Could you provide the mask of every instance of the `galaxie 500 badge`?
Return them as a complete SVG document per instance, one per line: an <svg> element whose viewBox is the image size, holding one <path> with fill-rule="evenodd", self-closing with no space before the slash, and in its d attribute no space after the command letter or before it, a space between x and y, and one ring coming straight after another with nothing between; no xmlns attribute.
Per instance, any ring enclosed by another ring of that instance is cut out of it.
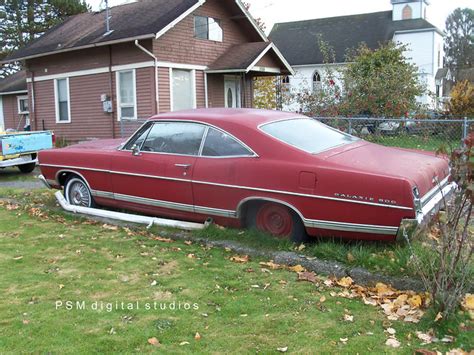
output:
<svg viewBox="0 0 474 355"><path fill-rule="evenodd" d="M397 205L397 201L388 199L381 198L377 198L365 196L350 194L338 193L334 193L335 197L344 199L360 201L367 202L385 204L393 205Z"/></svg>

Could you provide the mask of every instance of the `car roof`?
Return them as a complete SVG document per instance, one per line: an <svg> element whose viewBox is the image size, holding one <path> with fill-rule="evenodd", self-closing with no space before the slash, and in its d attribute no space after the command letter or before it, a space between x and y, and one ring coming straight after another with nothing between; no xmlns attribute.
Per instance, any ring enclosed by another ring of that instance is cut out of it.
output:
<svg viewBox="0 0 474 355"><path fill-rule="evenodd" d="M219 108L210 108L208 109L197 109L172 112L161 114L151 117L150 120L168 120L166 119L189 121L197 121L218 126L225 126L229 124L248 127L249 128L255 128L262 124L280 120L295 118L300 118L305 117L299 114L288 112L270 110L252 109L241 109Z"/></svg>

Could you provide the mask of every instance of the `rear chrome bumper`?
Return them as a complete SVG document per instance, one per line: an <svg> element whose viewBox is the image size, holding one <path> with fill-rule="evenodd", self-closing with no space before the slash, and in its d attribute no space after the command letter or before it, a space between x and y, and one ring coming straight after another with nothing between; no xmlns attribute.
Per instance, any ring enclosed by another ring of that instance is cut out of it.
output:
<svg viewBox="0 0 474 355"><path fill-rule="evenodd" d="M397 233L397 241L401 240L405 240L406 237L411 237L417 229L428 224L436 213L441 209L445 207L445 203L447 199L454 191L457 187L456 182L450 182L446 179L423 197L415 219L403 219Z"/></svg>
<svg viewBox="0 0 474 355"><path fill-rule="evenodd" d="M33 159L31 155L24 155L26 156L21 156L17 158L0 161L0 168L12 167L15 166L33 163L37 163L38 161L37 159Z"/></svg>

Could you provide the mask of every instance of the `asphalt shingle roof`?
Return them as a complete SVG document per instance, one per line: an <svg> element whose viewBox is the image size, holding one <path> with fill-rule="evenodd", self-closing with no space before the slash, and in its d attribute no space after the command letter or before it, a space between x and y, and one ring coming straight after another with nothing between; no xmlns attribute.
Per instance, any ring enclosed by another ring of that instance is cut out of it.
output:
<svg viewBox="0 0 474 355"><path fill-rule="evenodd" d="M346 53L348 49L354 48L363 42L370 48L375 49L382 43L392 39L396 31L431 29L439 31L435 26L423 19L416 19L396 21L392 21L392 11L345 16L275 24L269 36L270 40L274 42L291 65L317 64L323 63L324 59L318 44L318 35L335 49L335 59L337 63L345 62Z"/></svg>
<svg viewBox="0 0 474 355"><path fill-rule="evenodd" d="M25 47L18 50L5 59L5 61L23 58L36 55L91 45L95 45L106 42L149 35L151 37L163 29L182 14L196 4L199 0L143 0L141 1L110 8L110 29L114 31L105 37L106 28L105 21L105 11L84 13L69 17L62 23L54 27Z"/></svg>
<svg viewBox="0 0 474 355"><path fill-rule="evenodd" d="M13 92L23 91L27 91L26 72L24 71L20 71L5 77L7 78L0 79L0 94L4 93Z"/></svg>
<svg viewBox="0 0 474 355"><path fill-rule="evenodd" d="M220 57L212 64L209 66L209 70L243 70L248 68L263 51L266 48L271 44L268 42L252 42L233 46L230 48Z"/></svg>

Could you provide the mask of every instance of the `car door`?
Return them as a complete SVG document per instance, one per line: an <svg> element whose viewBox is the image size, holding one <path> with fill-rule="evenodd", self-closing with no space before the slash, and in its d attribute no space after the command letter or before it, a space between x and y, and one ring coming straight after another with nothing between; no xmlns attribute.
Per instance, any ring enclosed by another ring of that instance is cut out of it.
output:
<svg viewBox="0 0 474 355"><path fill-rule="evenodd" d="M191 181L196 160L205 130L204 125L188 122L169 122L157 121L144 126L121 150L116 152L112 159L111 174L114 196L121 206L138 210L177 217L184 216L193 212L193 197Z"/></svg>
<svg viewBox="0 0 474 355"><path fill-rule="evenodd" d="M193 173L193 186L195 210L198 213L211 216L234 217L238 203L247 197L248 193L245 189L238 188L242 185L248 185L250 180L252 180L257 171L258 157L252 150L243 143L228 133L215 128L209 127L206 133L201 154L196 161Z"/></svg>

